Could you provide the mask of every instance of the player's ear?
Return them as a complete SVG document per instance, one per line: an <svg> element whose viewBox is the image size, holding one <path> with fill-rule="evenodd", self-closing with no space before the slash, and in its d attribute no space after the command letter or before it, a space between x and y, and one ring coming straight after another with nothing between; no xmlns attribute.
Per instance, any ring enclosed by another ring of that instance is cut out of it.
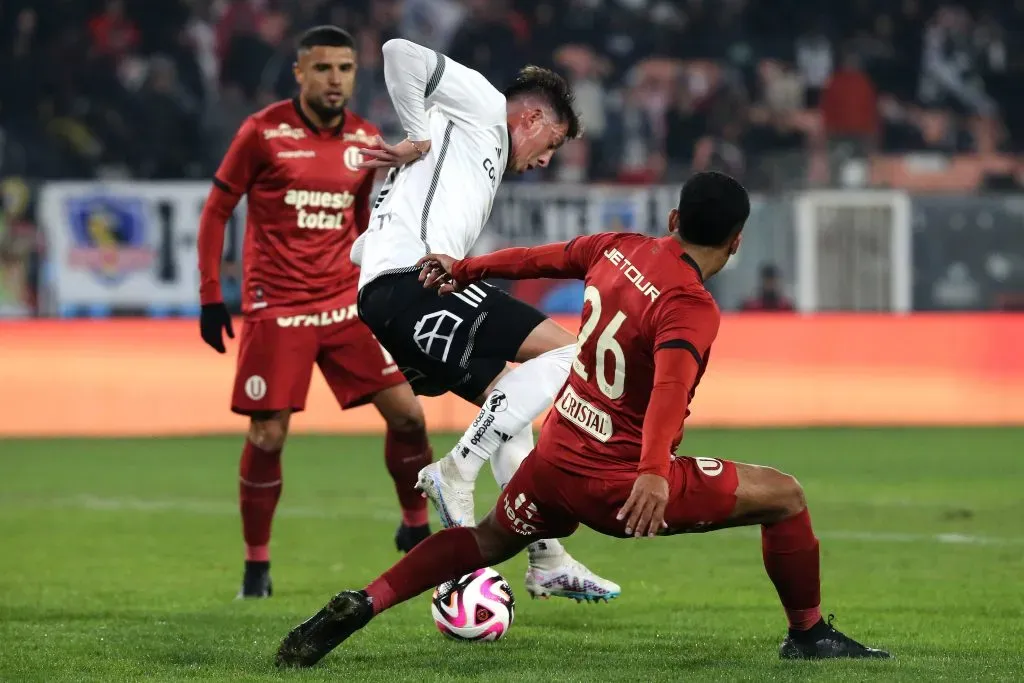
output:
<svg viewBox="0 0 1024 683"><path fill-rule="evenodd" d="M731 242L730 246L729 255L735 255L740 247L742 240L742 232L736 235Z"/></svg>
<svg viewBox="0 0 1024 683"><path fill-rule="evenodd" d="M303 75L298 62L297 59L293 64L293 73L297 84L302 85Z"/></svg>
<svg viewBox="0 0 1024 683"><path fill-rule="evenodd" d="M679 229L679 213L678 209L674 208L670 210L668 221L668 227L669 233L677 233Z"/></svg>

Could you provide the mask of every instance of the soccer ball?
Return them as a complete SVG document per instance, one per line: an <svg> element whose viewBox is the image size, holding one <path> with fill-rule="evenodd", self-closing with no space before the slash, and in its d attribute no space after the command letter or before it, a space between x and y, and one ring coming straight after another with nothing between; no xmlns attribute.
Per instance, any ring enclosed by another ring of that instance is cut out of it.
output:
<svg viewBox="0 0 1024 683"><path fill-rule="evenodd" d="M440 586L434 591L431 603L431 612L437 627L445 636L464 641L494 641L500 639L508 630L514 618L514 598L510 587L504 578L491 568L483 568Z"/></svg>

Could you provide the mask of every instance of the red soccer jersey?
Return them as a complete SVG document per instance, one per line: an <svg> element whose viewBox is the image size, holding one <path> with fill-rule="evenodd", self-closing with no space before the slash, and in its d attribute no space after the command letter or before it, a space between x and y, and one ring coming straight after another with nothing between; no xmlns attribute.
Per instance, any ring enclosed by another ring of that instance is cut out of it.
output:
<svg viewBox="0 0 1024 683"><path fill-rule="evenodd" d="M567 382L558 395L537 443L537 454L570 471L599 476L615 473L668 473L671 452L678 444L687 407L704 372L720 320L718 307L704 286L701 271L674 237L656 239L634 233L607 233L577 238L568 244L528 249L511 249L457 262L452 274L459 283L486 277L580 277L586 283L577 355Z"/></svg>
<svg viewBox="0 0 1024 683"><path fill-rule="evenodd" d="M245 119L214 177L214 186L202 216L199 235L200 297L203 304L221 300L219 275L223 244L224 223L243 194L249 197L243 251L243 312L257 318L334 307L358 282L358 270L349 260L350 245L368 226L374 171L359 169L360 149L372 146L377 128L348 111L338 127L320 130L305 116L296 99L278 102Z"/></svg>

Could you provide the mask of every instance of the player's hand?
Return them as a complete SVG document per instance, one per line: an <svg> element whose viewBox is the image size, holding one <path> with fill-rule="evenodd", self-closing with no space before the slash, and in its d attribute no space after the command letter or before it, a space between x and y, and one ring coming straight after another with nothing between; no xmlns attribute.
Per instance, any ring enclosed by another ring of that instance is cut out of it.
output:
<svg viewBox="0 0 1024 683"><path fill-rule="evenodd" d="M206 304L201 307L200 324L201 337L207 344L220 353L226 353L222 332L226 331L228 337L233 339L234 335L230 313L223 302Z"/></svg>
<svg viewBox="0 0 1024 683"><path fill-rule="evenodd" d="M455 261L453 257L443 254L430 254L420 259L417 265L420 269L419 280L427 289L436 289L440 295L448 294L459 291L464 288L453 279L452 271Z"/></svg>
<svg viewBox="0 0 1024 683"><path fill-rule="evenodd" d="M404 140L394 145L387 144L379 135L376 140L377 148L368 148L360 150L364 160L358 166L364 169L372 169L398 167L417 160L429 152L431 145L430 140L420 141Z"/></svg>
<svg viewBox="0 0 1024 683"><path fill-rule="evenodd" d="M618 520L626 520L625 533L637 537L646 536L653 537L661 530L668 527L663 517L670 493L667 479L658 475L647 473L638 476L633 486L630 496L617 515Z"/></svg>

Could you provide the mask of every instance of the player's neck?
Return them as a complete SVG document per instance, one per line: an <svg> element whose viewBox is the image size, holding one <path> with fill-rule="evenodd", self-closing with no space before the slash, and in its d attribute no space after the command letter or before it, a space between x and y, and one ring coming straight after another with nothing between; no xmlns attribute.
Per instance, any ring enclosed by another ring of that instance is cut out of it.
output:
<svg viewBox="0 0 1024 683"><path fill-rule="evenodd" d="M677 237L677 241L681 244L686 253L699 269L703 280L706 281L718 272L724 267L726 259L723 258L722 250L710 247L689 244Z"/></svg>
<svg viewBox="0 0 1024 683"><path fill-rule="evenodd" d="M299 96L299 105L304 115L319 129L331 129L335 128L342 122L344 114L339 114L326 121L322 119L320 115L308 104L304 98Z"/></svg>

